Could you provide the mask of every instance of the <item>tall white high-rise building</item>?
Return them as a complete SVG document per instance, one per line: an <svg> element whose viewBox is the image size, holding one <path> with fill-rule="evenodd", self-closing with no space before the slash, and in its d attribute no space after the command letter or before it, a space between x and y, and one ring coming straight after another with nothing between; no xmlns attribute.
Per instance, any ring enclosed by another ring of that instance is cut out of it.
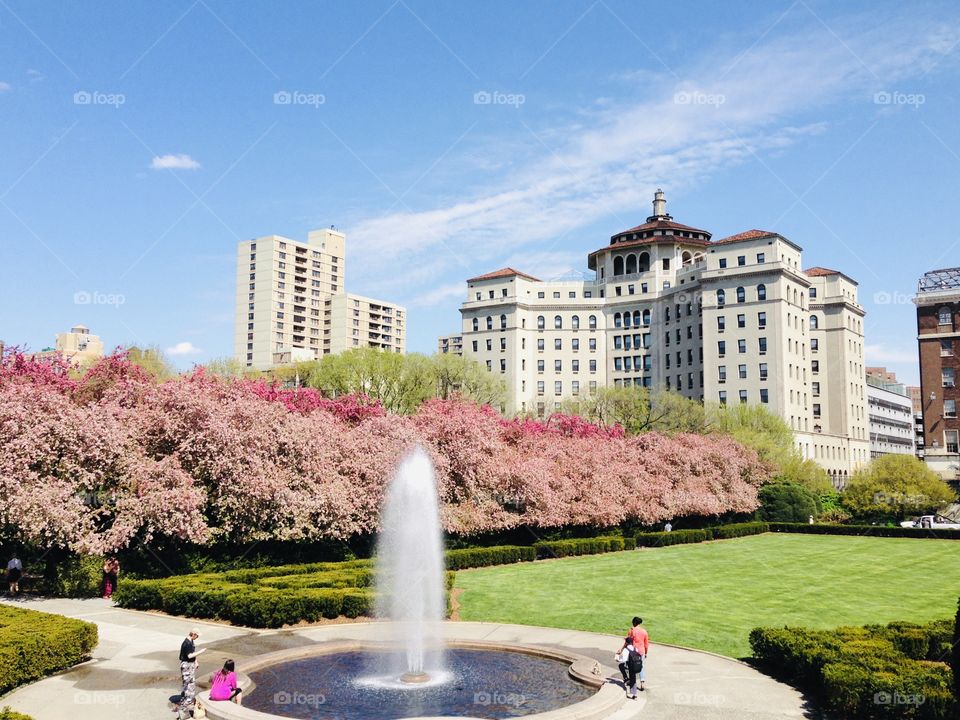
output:
<svg viewBox="0 0 960 720"><path fill-rule="evenodd" d="M799 451L823 466L839 484L869 456L863 352L863 309L857 302L857 283L842 273L824 268L802 269L801 247L775 232L752 230L716 241L708 231L677 223L666 211L664 194L657 190L651 216L642 224L614 235L609 244L587 255L592 280L543 281L508 267L467 280L468 298L461 306L463 354L484 364L490 372L501 374L509 387L506 412L544 416L559 408L564 399L580 397L602 386L631 384L674 391L704 402L765 404L793 428Z"/></svg>
<svg viewBox="0 0 960 720"><path fill-rule="evenodd" d="M239 243L237 258L237 301L235 325L235 357L248 368L264 370L280 365L319 358L323 355L361 347L375 347L388 352L405 352L406 312L400 305L347 293L345 289L345 235L333 229L310 231L306 243L275 235Z"/></svg>

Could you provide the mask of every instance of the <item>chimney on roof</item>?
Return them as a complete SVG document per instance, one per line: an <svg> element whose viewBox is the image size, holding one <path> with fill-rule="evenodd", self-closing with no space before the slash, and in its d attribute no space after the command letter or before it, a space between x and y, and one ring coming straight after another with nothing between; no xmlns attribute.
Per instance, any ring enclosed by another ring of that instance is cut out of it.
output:
<svg viewBox="0 0 960 720"><path fill-rule="evenodd" d="M662 189L658 188L654 195L653 206L653 215L647 218L647 222L650 222L658 220L672 220L672 218L666 211L666 201Z"/></svg>

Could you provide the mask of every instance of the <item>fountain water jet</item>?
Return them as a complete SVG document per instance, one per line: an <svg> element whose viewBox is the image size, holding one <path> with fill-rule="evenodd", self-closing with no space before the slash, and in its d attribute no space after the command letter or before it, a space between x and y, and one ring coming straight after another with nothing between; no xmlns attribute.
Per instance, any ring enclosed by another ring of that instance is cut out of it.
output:
<svg viewBox="0 0 960 720"><path fill-rule="evenodd" d="M445 614L444 566L436 484L432 463L422 448L417 448L404 459L388 487L381 518L382 526L377 548L377 617L390 621L391 638L403 648L404 666L389 668L403 683L418 684L430 681L430 674L444 671L442 625Z"/></svg>

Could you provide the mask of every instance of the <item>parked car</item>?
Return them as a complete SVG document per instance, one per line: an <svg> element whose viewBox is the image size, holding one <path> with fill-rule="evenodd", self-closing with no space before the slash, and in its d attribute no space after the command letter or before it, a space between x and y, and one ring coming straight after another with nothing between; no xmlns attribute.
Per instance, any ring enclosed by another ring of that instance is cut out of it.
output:
<svg viewBox="0 0 960 720"><path fill-rule="evenodd" d="M954 522L948 518L938 515L925 515L907 521L901 522L901 527L910 528L947 529L960 529L960 523Z"/></svg>

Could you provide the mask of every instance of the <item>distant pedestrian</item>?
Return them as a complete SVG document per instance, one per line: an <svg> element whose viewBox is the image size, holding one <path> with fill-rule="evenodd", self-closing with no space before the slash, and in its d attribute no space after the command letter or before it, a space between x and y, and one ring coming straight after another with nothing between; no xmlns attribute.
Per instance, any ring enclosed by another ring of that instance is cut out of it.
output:
<svg viewBox="0 0 960 720"><path fill-rule="evenodd" d="M119 562L116 557L106 558L103 567L103 597L109 600L116 589L118 581L118 577L120 570Z"/></svg>
<svg viewBox="0 0 960 720"><path fill-rule="evenodd" d="M242 689L238 687L234 661L231 658L225 661L223 668L213 675L211 682L211 688L209 696L211 701L232 701L239 705L242 704Z"/></svg>
<svg viewBox="0 0 960 720"><path fill-rule="evenodd" d="M671 532L672 530L672 525L673 524L668 521L665 525L664 527L664 531L667 532Z"/></svg>
<svg viewBox="0 0 960 720"><path fill-rule="evenodd" d="M196 674L198 663L196 659L198 655L203 653L205 649L196 650L195 642L199 635L198 629L193 628L187 635L181 645L179 659L182 683L181 696L178 707L180 718L184 720L191 717L195 706L196 688Z"/></svg>
<svg viewBox="0 0 960 720"><path fill-rule="evenodd" d="M23 566L21 561L14 552L7 564L7 579L9 594L13 595L20 593L19 582L23 573Z"/></svg>
<svg viewBox="0 0 960 720"><path fill-rule="evenodd" d="M813 515L809 515L809 519L808 521L810 525L814 524L814 519Z"/></svg>

